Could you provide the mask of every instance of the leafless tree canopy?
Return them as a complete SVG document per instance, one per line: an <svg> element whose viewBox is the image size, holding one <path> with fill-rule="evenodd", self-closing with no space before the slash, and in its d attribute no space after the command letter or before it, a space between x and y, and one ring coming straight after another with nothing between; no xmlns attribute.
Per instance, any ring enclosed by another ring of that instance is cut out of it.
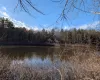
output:
<svg viewBox="0 0 100 80"><path fill-rule="evenodd" d="M19 5L22 11L23 10L29 14L30 14L30 12L28 6L32 8L34 10L44 15L44 13L39 10L35 7L31 1L32 0L18 0L18 2L15 8L16 9Z"/></svg>
<svg viewBox="0 0 100 80"><path fill-rule="evenodd" d="M99 10L100 4L100 0L50 0L53 2L59 3L64 5L64 6L61 13L60 18L62 17L62 18L66 19L67 18L67 14L73 11L81 11L85 13L89 13L96 14L100 15L100 8ZM34 10L42 14L44 14L42 11L41 9L41 11L37 9L38 8L33 5L31 0L18 0L18 3L16 7L17 9L18 5L22 8L21 9L30 14L30 12L28 8L29 5L33 10Z"/></svg>

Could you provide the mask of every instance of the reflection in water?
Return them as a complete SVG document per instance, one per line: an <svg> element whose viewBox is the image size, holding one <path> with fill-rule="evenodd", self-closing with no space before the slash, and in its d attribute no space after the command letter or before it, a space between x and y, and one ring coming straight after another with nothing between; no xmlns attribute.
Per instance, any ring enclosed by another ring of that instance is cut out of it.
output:
<svg viewBox="0 0 100 80"><path fill-rule="evenodd" d="M2 47L0 51L4 54L7 55L12 59L19 59L23 60L27 58L30 59L34 57L35 59L35 57L40 58L42 59L40 60L44 60L45 59L47 55L51 54L52 56L53 48L49 47L45 48L47 47L4 47L3 49Z"/></svg>
<svg viewBox="0 0 100 80"><path fill-rule="evenodd" d="M76 52L77 54L77 51L80 52L88 51L89 50L89 49L94 50L90 48L89 47L87 51L87 47L85 46L77 47L79 46L67 46L66 48L64 47L4 47L0 48L1 53L4 53L2 54L7 55L11 60L12 58L12 64L19 63L17 64L22 64L24 63L30 65L36 65L40 66L43 65L47 66L45 65L49 66L56 62L58 64L59 64L63 61L66 61L67 62L69 58L75 55Z"/></svg>

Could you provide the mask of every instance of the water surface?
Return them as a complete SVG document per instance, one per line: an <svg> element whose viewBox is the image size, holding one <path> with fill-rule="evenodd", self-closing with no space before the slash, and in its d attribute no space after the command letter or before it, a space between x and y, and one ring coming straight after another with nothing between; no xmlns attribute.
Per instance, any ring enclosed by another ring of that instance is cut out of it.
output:
<svg viewBox="0 0 100 80"><path fill-rule="evenodd" d="M70 57L75 56L75 54L78 50L82 52L83 54L84 52L85 51L94 50L96 49L92 47L82 46L73 46L75 47L71 46L67 46L66 49L64 46L54 47L46 47L48 46L44 47L43 46L39 47L35 47L37 46L32 47L22 46L10 46L6 47L0 47L1 54L2 52L3 54L8 56L11 60L11 64L13 65L17 63L18 64L23 64L23 63L28 65L31 66L29 65L34 66L39 66L37 67L42 66L46 66L59 65L63 62L65 61L66 63L68 62Z"/></svg>

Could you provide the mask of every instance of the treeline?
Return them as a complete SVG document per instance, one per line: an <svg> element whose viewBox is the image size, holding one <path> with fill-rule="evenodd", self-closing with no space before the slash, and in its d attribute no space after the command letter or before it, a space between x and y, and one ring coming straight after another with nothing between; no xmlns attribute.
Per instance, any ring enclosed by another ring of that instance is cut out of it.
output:
<svg viewBox="0 0 100 80"><path fill-rule="evenodd" d="M10 43L15 44L13 43L24 44L29 44L44 43L58 43L65 44L63 43L74 44L96 44L94 45L99 44L100 40L100 33L99 31L91 30L76 29L66 30L63 29L59 30L52 29L51 31L48 31L44 29L40 31L28 30L25 28L18 27L14 27L14 24L10 21L9 20L4 18L0 18L0 44L3 43Z"/></svg>
<svg viewBox="0 0 100 80"><path fill-rule="evenodd" d="M75 29L74 29L67 31L68 30L63 31L62 29L61 33L62 37L61 36L62 41L67 42L65 43L77 44L75 43L82 44L92 44L99 45L100 39L100 32L99 31L91 30L85 30L81 29L77 30Z"/></svg>
<svg viewBox="0 0 100 80"><path fill-rule="evenodd" d="M45 43L45 44L50 42L51 43L55 43L54 40L54 30L53 30L49 32L44 29L41 31L35 31L31 29L32 30L27 30L26 28L18 27L14 27L14 24L10 21L9 20L4 18L0 18L0 43L3 44L1 43L14 44L36 44Z"/></svg>

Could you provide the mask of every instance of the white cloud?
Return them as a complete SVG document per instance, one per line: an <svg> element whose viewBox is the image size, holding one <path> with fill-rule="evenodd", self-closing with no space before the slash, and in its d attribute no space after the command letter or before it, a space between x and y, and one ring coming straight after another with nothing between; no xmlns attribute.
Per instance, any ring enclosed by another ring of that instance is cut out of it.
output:
<svg viewBox="0 0 100 80"><path fill-rule="evenodd" d="M27 26L24 22L18 21L14 19L10 19L15 25L15 27L24 27L28 29L29 31L30 27Z"/></svg>
<svg viewBox="0 0 100 80"><path fill-rule="evenodd" d="M31 28L27 26L24 22L20 21L17 20L11 17L6 11L0 10L0 16L6 18L7 18L14 23L15 27L24 27L28 29L29 29ZM1 7L5 10L7 9L5 7Z"/></svg>
<svg viewBox="0 0 100 80"><path fill-rule="evenodd" d="M100 23L99 21L95 21L95 22L89 24L85 24L77 27L79 29L85 29L92 28L93 29L97 27Z"/></svg>
<svg viewBox="0 0 100 80"><path fill-rule="evenodd" d="M47 27L48 25L47 24L43 25L43 28L41 28L41 29L36 26L32 27L30 27L23 22L21 21L19 21L11 17L7 12L6 6L5 8L4 6L0 8L0 16L3 17L7 18L13 22L16 28L17 27L24 27L28 29L32 29L31 28L35 31L41 30L44 28L49 31L50 30L53 28ZM68 27L70 26L64 26L63 29L67 29L68 30L72 28L82 29L86 29L90 28L95 29L100 23L99 21L95 21L95 22L87 24L85 24L78 26L74 26Z"/></svg>
<svg viewBox="0 0 100 80"><path fill-rule="evenodd" d="M87 29L88 26L89 25L85 24L78 27L80 29Z"/></svg>
<svg viewBox="0 0 100 80"><path fill-rule="evenodd" d="M67 26L64 26L64 30L67 30L65 29L69 30L71 28Z"/></svg>
<svg viewBox="0 0 100 80"><path fill-rule="evenodd" d="M100 25L100 21L95 21L92 23L85 24L78 26L69 26L71 27L67 26L64 26L63 29L66 30L66 29L69 30L74 28L79 29L95 29L99 26L97 25Z"/></svg>
<svg viewBox="0 0 100 80"><path fill-rule="evenodd" d="M0 15L1 17L10 18L10 16L5 12L0 10Z"/></svg>
<svg viewBox="0 0 100 80"><path fill-rule="evenodd" d="M5 8L3 5L2 10L6 11L7 10L6 7Z"/></svg>
<svg viewBox="0 0 100 80"><path fill-rule="evenodd" d="M32 29L35 31L38 31L40 29L36 26L35 25Z"/></svg>

